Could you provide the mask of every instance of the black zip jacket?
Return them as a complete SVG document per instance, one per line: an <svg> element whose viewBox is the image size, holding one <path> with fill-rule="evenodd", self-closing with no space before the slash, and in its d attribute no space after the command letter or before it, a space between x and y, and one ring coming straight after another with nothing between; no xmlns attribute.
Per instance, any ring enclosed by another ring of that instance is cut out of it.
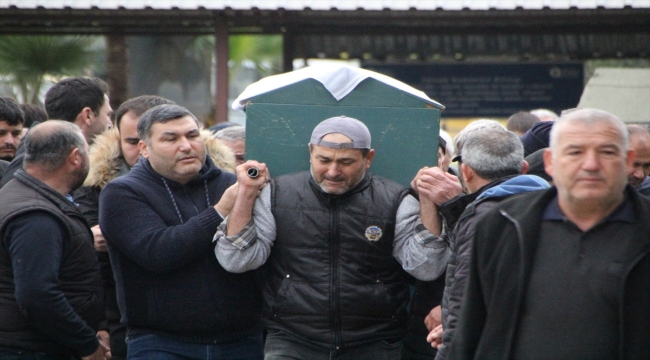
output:
<svg viewBox="0 0 650 360"><path fill-rule="evenodd" d="M264 286L264 313L266 324L271 329L282 330L307 339L324 347L333 349L359 345L378 340L398 341L404 336L407 317L406 311L409 295L404 271L392 254L397 209L407 192L402 186L389 180L367 175L360 183L342 195L325 194L314 181L309 171L277 177L272 183L272 210L277 226L277 235L272 252L265 266L269 273ZM381 229L382 237L369 240L367 234L373 226Z"/></svg>
<svg viewBox="0 0 650 360"><path fill-rule="evenodd" d="M475 237L472 251L468 284L457 330L450 349L449 359L507 359L512 357L513 343L521 313L527 283L530 277L543 212L547 205L556 195L556 187L548 190L515 196L500 203L478 222L477 228L482 230ZM627 260L624 265L623 280L619 301L619 359L650 359L650 269L650 228L647 220L650 216L650 201L628 186L626 190L640 221L636 222L635 236L626 250Z"/></svg>

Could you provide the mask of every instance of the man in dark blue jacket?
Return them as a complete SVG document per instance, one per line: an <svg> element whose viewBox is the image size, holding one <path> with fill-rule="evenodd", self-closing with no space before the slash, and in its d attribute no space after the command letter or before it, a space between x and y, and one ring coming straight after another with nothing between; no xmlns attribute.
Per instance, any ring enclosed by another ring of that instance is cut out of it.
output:
<svg viewBox="0 0 650 360"><path fill-rule="evenodd" d="M118 300L123 322L128 325L127 342L129 359L205 359L258 359L262 357L262 340L260 326L260 296L253 273L233 274L226 272L214 257L212 238L218 226L229 212L231 205L228 188L235 183L235 174L220 171L206 154L205 144L200 136L198 119L186 109L175 105L159 105L144 113L138 123L139 148L142 158L129 174L115 179L106 185L100 196L100 227L105 235L116 280Z"/></svg>

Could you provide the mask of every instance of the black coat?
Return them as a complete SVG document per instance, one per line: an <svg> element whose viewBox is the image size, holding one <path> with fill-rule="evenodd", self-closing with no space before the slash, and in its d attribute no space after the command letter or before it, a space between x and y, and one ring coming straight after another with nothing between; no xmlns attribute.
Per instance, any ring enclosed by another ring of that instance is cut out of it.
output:
<svg viewBox="0 0 650 360"><path fill-rule="evenodd" d="M556 187L548 190L514 197L501 203L487 214L476 226L481 230L475 237L472 252L468 285L457 330L450 349L449 359L504 359L512 357L513 346L524 300L526 285L530 278L543 213L546 206L556 195ZM647 220L650 216L650 202L628 186L626 190L633 203L638 218L643 220L634 224L637 237L629 243L628 260L625 266L624 289L620 294L619 359L650 359L650 262L650 228Z"/></svg>
<svg viewBox="0 0 650 360"><path fill-rule="evenodd" d="M342 195L325 194L314 181L308 171L276 177L272 183L273 213L277 228L277 235L271 255L266 263L268 278L263 287L265 321L268 328L290 332L327 348L354 346L378 340L399 341L405 333L406 311L409 295L404 271L393 255L393 244L397 209L408 191L400 185L384 178L367 175L361 182ZM371 237L369 231L374 228L379 236Z"/></svg>
<svg viewBox="0 0 650 360"><path fill-rule="evenodd" d="M95 335L101 313L100 288L100 277L91 233L85 220L75 205L48 186L21 170L0 192L0 274L0 345L4 346L43 352L59 356L89 355L95 351L98 345ZM29 238L23 238L23 244L41 241L51 244L60 243L60 251L51 251L40 257L35 250L23 255L15 239L8 235L7 229L21 221L27 227L36 227L46 234L33 235ZM58 261L61 265L53 264L59 270L54 279L48 279L48 274L36 274L54 261ZM18 294L17 281L25 281L29 284L26 294ZM56 225L43 225L43 214ZM14 268L14 263L21 263L22 270Z"/></svg>

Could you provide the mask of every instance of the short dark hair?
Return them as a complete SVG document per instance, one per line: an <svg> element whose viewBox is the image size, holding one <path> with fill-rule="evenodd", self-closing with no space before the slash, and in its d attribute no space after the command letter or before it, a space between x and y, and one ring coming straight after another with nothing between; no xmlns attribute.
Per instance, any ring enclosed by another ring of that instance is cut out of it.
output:
<svg viewBox="0 0 650 360"><path fill-rule="evenodd" d="M50 88L45 95L45 108L49 118L63 120L70 122L74 122L77 116L85 107L89 107L95 115L99 115L100 110L105 101L104 95L108 93L108 85L103 81L97 78L75 77L61 80Z"/></svg>
<svg viewBox="0 0 650 360"><path fill-rule="evenodd" d="M115 113L116 126L119 130L122 117L129 111L133 112L137 116L141 116L145 112L150 109L158 105L167 104L175 104L174 102L168 99L159 96L149 95L142 95L128 100L121 104Z"/></svg>
<svg viewBox="0 0 650 360"><path fill-rule="evenodd" d="M200 126L198 119L188 110L181 106L173 104L162 104L154 107L148 110L141 116L137 126L138 134L139 139L150 145L151 128L154 123L166 123L166 122L188 116L194 119L198 126Z"/></svg>
<svg viewBox="0 0 650 360"><path fill-rule="evenodd" d="M530 129L536 123L540 121L538 117L530 113L526 112L517 112L509 117L507 121L506 128L510 131L524 133Z"/></svg>
<svg viewBox="0 0 650 360"><path fill-rule="evenodd" d="M40 123L45 121L49 118L44 108L38 105L32 104L19 104L24 113L25 119L24 126L28 128L32 126L34 122Z"/></svg>
<svg viewBox="0 0 650 360"><path fill-rule="evenodd" d="M26 168L32 165L40 165L47 171L53 171L61 167L72 150L78 148L83 154L85 151L85 140L81 131L77 126L69 122L57 120L49 120L61 124L51 131L46 130L40 131L38 129L40 124L36 126L28 132L22 140L25 148L25 154L23 166ZM48 121L47 123L52 124Z"/></svg>
<svg viewBox="0 0 650 360"><path fill-rule="evenodd" d="M20 124L24 124L25 120L24 119L25 117L23 111L22 111L18 102L12 98L8 97L0 97L0 121L4 121L8 123L8 125L14 126Z"/></svg>

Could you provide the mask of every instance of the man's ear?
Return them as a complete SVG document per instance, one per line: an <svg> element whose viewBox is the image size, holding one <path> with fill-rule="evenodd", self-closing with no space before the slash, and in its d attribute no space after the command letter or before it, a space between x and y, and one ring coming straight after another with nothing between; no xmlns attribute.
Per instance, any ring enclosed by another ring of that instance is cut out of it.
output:
<svg viewBox="0 0 650 360"><path fill-rule="evenodd" d="M552 152L550 148L546 148L543 154L544 166L545 170L548 175L552 177L553 170L552 157Z"/></svg>
<svg viewBox="0 0 650 360"><path fill-rule="evenodd" d="M74 148L70 153L67 158L68 163L76 168L80 166L81 165L83 161L83 157L80 152L78 148Z"/></svg>
<svg viewBox="0 0 650 360"><path fill-rule="evenodd" d="M627 172L628 176L632 174L634 171L634 163L636 159L636 151L633 149L628 149L626 153L627 156L626 161Z"/></svg>
<svg viewBox="0 0 650 360"><path fill-rule="evenodd" d="M375 155L375 150L371 148L365 158L366 160L365 168L366 170L369 169L370 166L373 159Z"/></svg>
<svg viewBox="0 0 650 360"><path fill-rule="evenodd" d="M310 157L309 161L311 165L311 158L313 150L313 147L311 143L308 143L308 145Z"/></svg>
<svg viewBox="0 0 650 360"><path fill-rule="evenodd" d="M460 163L460 170L462 174L463 178L465 182L466 183L472 180L475 175L475 172L468 166L464 163Z"/></svg>
<svg viewBox="0 0 650 360"><path fill-rule="evenodd" d="M95 117L94 113L90 107L84 107L78 115L76 119L82 121L87 127L91 126Z"/></svg>
<svg viewBox="0 0 650 360"><path fill-rule="evenodd" d="M523 160L522 167L521 175L522 174L527 174L527 173L529 169L529 163L525 160Z"/></svg>
<svg viewBox="0 0 650 360"><path fill-rule="evenodd" d="M140 153L143 157L148 158L149 156L148 149L149 151L148 146L146 142L142 140L141 139L138 143L138 148Z"/></svg>

